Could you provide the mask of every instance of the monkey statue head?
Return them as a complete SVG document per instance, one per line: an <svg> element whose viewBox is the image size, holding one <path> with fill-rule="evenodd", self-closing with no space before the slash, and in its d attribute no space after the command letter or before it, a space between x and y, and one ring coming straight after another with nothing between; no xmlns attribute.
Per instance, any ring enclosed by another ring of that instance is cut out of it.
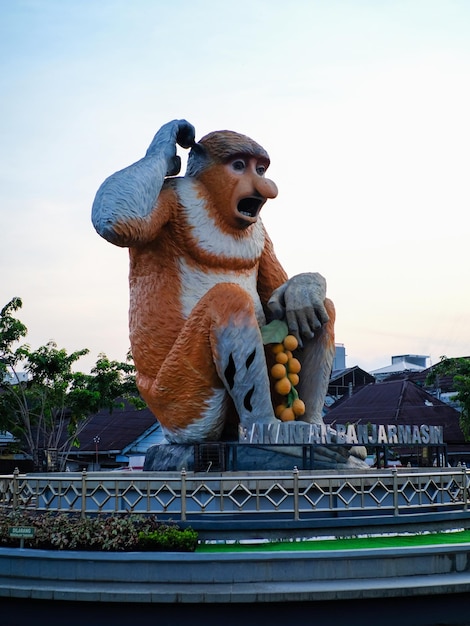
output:
<svg viewBox="0 0 470 626"><path fill-rule="evenodd" d="M246 229L257 221L260 211L267 199L276 197L278 192L275 183L264 176L270 162L269 155L260 145L247 136L231 131L226 130L209 133L193 146L188 157L186 176L197 178L206 187L215 215L219 224L238 231Z"/></svg>

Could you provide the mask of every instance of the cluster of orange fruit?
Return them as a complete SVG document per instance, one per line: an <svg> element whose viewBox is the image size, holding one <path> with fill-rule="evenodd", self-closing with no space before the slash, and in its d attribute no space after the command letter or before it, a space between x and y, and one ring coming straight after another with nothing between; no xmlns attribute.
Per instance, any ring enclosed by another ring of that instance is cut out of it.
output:
<svg viewBox="0 0 470 626"><path fill-rule="evenodd" d="M301 369L301 364L299 360L293 356L293 352L298 346L298 339L293 335L288 334L281 343L276 343L272 345L272 350L275 356L276 363L271 368L271 375L276 382L274 386L277 393L285 397L285 401L275 408L275 415L282 421L292 421L305 413L305 404L299 397L295 387L299 382L299 373Z"/></svg>

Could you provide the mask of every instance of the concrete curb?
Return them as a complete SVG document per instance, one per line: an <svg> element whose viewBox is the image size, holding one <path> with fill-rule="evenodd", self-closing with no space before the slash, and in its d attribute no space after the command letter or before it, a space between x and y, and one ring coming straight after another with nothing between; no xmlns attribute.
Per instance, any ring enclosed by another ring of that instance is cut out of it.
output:
<svg viewBox="0 0 470 626"><path fill-rule="evenodd" d="M0 597L52 600L129 603L250 603L315 601L437 595L470 591L470 545L456 544L414 548L328 551L260 552L221 554L193 553L116 553L53 551L13 548L0 548Z"/></svg>

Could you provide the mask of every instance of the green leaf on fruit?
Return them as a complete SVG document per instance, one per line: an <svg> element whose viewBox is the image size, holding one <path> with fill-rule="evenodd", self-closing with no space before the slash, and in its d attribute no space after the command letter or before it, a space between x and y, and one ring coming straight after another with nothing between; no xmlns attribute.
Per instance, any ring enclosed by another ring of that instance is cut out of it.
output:
<svg viewBox="0 0 470 626"><path fill-rule="evenodd" d="M291 407L294 401L295 400L299 398L298 392L297 391L293 385L288 395L287 396L286 406Z"/></svg>
<svg viewBox="0 0 470 626"><path fill-rule="evenodd" d="M281 343L288 334L288 326L284 321L280 320L274 320L266 325L261 327L261 332L262 336L263 344L268 344Z"/></svg>

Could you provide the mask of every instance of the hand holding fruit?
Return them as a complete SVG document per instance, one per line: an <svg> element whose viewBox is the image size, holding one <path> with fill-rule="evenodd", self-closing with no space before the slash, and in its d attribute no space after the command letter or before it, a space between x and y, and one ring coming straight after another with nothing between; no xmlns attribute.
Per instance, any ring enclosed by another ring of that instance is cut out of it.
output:
<svg viewBox="0 0 470 626"><path fill-rule="evenodd" d="M302 348L302 339L311 339L314 335L314 331L318 329L329 320L324 304L326 296L326 281L319 273L304 273L293 277L273 292L268 305L274 319L285 319L290 333L296 336Z"/></svg>

